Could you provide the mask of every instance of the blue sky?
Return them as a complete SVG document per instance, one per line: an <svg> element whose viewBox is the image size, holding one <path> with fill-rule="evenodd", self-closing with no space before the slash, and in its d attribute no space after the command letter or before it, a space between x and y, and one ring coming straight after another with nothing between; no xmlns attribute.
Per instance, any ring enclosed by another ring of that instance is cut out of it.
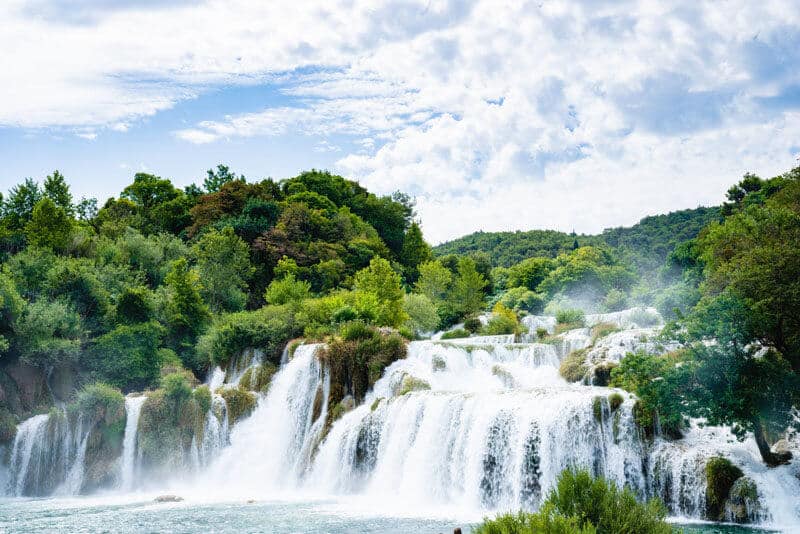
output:
<svg viewBox="0 0 800 534"><path fill-rule="evenodd" d="M115 196L139 171L153 172L182 185L201 181L206 169L222 162L251 179L288 177L308 168L326 168L352 178L383 194L399 189L414 194L425 234L433 243L477 230L548 228L594 232L608 226L632 224L644 215L721 202L726 188L748 170L768 177L797 165L800 152L800 11L792 0L705 2L602 1L498 1L392 0L380 3L352 0L284 3L237 0L74 0L6 0L0 7L0 50L4 50L0 78L0 188L4 191L27 176L39 179L58 168L70 179L76 196Z"/></svg>

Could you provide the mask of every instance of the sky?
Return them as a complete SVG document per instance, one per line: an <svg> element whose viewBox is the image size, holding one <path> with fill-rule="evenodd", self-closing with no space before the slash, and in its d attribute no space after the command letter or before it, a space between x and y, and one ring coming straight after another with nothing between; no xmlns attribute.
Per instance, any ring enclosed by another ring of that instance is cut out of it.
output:
<svg viewBox="0 0 800 534"><path fill-rule="evenodd" d="M202 182L206 170L222 162L251 180L288 178L310 168L326 169L357 181L381 195L401 190L415 197L418 217L428 240L436 243L475 231L547 228L591 234L611 226L630 225L647 215L722 202L726 189L748 171L768 178L800 164L800 12L796 0L622 1L389 0L385 2L348 0L273 2L234 0L2 0L0 10L0 190L5 191L28 176L40 180L57 168L69 179L76 197L113 197L141 171L160 175L180 186Z"/></svg>

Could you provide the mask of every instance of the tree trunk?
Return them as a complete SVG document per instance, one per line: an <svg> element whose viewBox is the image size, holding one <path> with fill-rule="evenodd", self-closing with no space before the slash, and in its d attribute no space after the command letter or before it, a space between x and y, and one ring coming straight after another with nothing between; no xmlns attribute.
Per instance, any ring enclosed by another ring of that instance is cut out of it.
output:
<svg viewBox="0 0 800 534"><path fill-rule="evenodd" d="M778 454L772 452L769 444L764 433L763 427L758 419L753 422L754 430L754 436L763 461L767 466L774 467L788 463L792 459L792 454L789 452Z"/></svg>

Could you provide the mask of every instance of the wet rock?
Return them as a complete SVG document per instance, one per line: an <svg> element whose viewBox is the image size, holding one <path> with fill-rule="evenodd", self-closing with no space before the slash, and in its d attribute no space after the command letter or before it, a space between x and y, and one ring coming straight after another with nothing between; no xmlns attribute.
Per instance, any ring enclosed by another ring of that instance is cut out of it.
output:
<svg viewBox="0 0 800 534"><path fill-rule="evenodd" d="M758 521L762 516L764 511L760 500L756 483L750 477L740 477L732 486L727 500L725 506L725 520L738 523L750 523Z"/></svg>
<svg viewBox="0 0 800 534"><path fill-rule="evenodd" d="M174 495L162 495L155 498L153 502L162 503L168 503L181 502L184 500L182 497Z"/></svg>

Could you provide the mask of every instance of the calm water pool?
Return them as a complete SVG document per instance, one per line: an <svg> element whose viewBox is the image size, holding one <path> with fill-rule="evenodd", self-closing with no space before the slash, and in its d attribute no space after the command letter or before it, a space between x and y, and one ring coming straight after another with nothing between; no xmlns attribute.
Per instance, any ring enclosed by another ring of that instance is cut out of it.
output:
<svg viewBox="0 0 800 534"><path fill-rule="evenodd" d="M208 533L341 534L365 533L386 534L450 534L455 526L461 526L466 534L469 530L469 524L463 520L442 518L430 519L372 516L360 510L358 514L348 513L340 504L327 502L299 503L261 502L249 503L198 503L188 502L156 504L150 498L111 497L96 499L88 498L25 500L0 500L0 533ZM685 525L685 532L693 534L752 534L754 530L718 525Z"/></svg>

